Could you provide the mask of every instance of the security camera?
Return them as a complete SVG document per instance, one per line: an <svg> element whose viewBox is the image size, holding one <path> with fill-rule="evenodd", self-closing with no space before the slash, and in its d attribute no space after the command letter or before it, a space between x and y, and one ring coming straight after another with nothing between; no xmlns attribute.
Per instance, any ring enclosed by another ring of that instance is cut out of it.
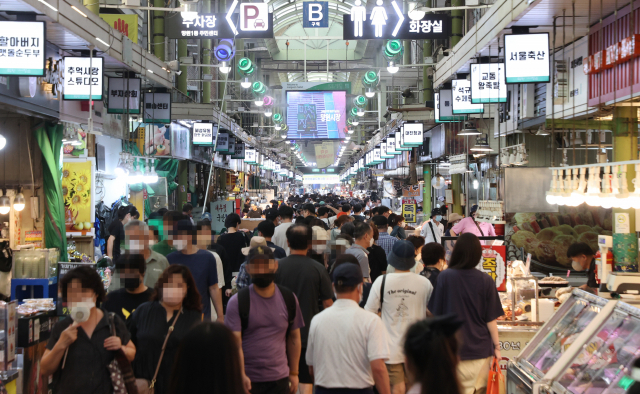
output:
<svg viewBox="0 0 640 394"><path fill-rule="evenodd" d="M178 77L179 76L182 74L182 70L178 70L180 71L175 71L175 73Z"/></svg>
<svg viewBox="0 0 640 394"><path fill-rule="evenodd" d="M433 80L433 75L427 75L427 79L429 80Z"/></svg>
<svg viewBox="0 0 640 394"><path fill-rule="evenodd" d="M179 60L171 60L173 61L166 62L168 69L174 71L178 71L180 68L180 64Z"/></svg>

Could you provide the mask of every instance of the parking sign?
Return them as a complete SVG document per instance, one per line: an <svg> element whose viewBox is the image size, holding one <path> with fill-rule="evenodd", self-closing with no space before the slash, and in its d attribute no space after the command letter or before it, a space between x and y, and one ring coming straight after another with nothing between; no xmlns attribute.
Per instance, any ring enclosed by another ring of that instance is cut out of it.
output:
<svg viewBox="0 0 640 394"><path fill-rule="evenodd" d="M312 2L303 2L303 28L328 28L329 24L328 5L328 1L316 1Z"/></svg>

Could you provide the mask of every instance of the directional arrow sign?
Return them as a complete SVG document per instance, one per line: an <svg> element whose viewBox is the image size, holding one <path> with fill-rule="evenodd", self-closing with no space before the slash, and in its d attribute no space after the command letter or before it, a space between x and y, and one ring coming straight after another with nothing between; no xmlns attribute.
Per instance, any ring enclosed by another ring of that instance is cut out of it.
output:
<svg viewBox="0 0 640 394"><path fill-rule="evenodd" d="M399 30L405 19L403 15L396 2L397 1L392 1L392 5L397 14L399 19L392 33L393 37L396 37Z"/></svg>
<svg viewBox="0 0 640 394"><path fill-rule="evenodd" d="M233 13L239 1L235 0L234 0L225 18L232 30L235 36L239 33L238 32L233 21L231 20L231 16Z"/></svg>

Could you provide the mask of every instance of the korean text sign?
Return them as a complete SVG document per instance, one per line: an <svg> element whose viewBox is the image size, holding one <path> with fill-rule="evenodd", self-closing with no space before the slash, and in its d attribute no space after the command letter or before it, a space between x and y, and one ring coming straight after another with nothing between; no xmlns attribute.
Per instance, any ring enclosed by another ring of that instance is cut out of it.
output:
<svg viewBox="0 0 640 394"><path fill-rule="evenodd" d="M481 271L486 273L495 281L497 290L500 291L506 291L506 245L482 245L482 256L480 261L476 268Z"/></svg>
<svg viewBox="0 0 640 394"><path fill-rule="evenodd" d="M212 145L214 137L214 125L211 123L202 123L198 122L193 124L193 135L192 140L193 144L198 145Z"/></svg>
<svg viewBox="0 0 640 394"><path fill-rule="evenodd" d="M394 7L374 6L369 15L365 6L352 6L350 13L343 15L343 40L374 39L378 38L389 39L445 39L451 36L451 19L449 15L435 14L427 14L420 20L413 20L401 12L402 3Z"/></svg>
<svg viewBox="0 0 640 394"><path fill-rule="evenodd" d="M406 223L416 223L417 204L413 203L403 203L402 206L402 213Z"/></svg>
<svg viewBox="0 0 640 394"><path fill-rule="evenodd" d="M500 63L488 63L484 64L471 64L471 103L475 104L484 103L501 103L507 101L507 92L505 80L504 64Z"/></svg>
<svg viewBox="0 0 640 394"><path fill-rule="evenodd" d="M97 57L64 57L64 71L63 100L102 100L103 86L103 58Z"/></svg>
<svg viewBox="0 0 640 394"><path fill-rule="evenodd" d="M239 13L232 13L227 20L227 14L223 13L211 14L198 14L192 18L185 18L179 13L170 14L165 19L165 33L168 38L179 39L183 38L196 39L227 38L229 39L238 38L273 38L273 13L264 13L265 8L259 3L246 3L246 5L240 4L241 7L235 8L242 12L243 20L239 21Z"/></svg>
<svg viewBox="0 0 640 394"><path fill-rule="evenodd" d="M45 22L39 21L0 21L0 75L23 76L45 76Z"/></svg>
<svg viewBox="0 0 640 394"><path fill-rule="evenodd" d="M452 81L452 110L453 114L483 113L484 109L484 104L473 104L471 101L471 82L466 79L458 79Z"/></svg>
<svg viewBox="0 0 640 394"><path fill-rule="evenodd" d="M108 78L108 113L121 113L140 114L141 94L141 78Z"/></svg>
<svg viewBox="0 0 640 394"><path fill-rule="evenodd" d="M507 34L504 36L505 56L505 75L507 84L543 82L550 82L549 33L538 33L534 34Z"/></svg>
<svg viewBox="0 0 640 394"><path fill-rule="evenodd" d="M403 130L404 146L419 146L423 144L423 128L424 128L422 123L403 123Z"/></svg>
<svg viewBox="0 0 640 394"><path fill-rule="evenodd" d="M226 218L229 214L234 213L234 201L219 200L211 203L211 225L212 229L218 233L224 228L224 223Z"/></svg>
<svg viewBox="0 0 640 394"><path fill-rule="evenodd" d="M171 123L171 93L145 93L144 100L144 112L143 114L144 122L153 123Z"/></svg>

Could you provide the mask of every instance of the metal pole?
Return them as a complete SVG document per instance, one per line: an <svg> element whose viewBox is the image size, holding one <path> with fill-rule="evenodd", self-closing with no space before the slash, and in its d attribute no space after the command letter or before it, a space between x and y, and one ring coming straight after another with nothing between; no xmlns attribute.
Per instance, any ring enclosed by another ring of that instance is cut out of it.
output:
<svg viewBox="0 0 640 394"><path fill-rule="evenodd" d="M306 53L307 45L305 40L304 43L304 78L306 83L308 81L306 67Z"/></svg>

